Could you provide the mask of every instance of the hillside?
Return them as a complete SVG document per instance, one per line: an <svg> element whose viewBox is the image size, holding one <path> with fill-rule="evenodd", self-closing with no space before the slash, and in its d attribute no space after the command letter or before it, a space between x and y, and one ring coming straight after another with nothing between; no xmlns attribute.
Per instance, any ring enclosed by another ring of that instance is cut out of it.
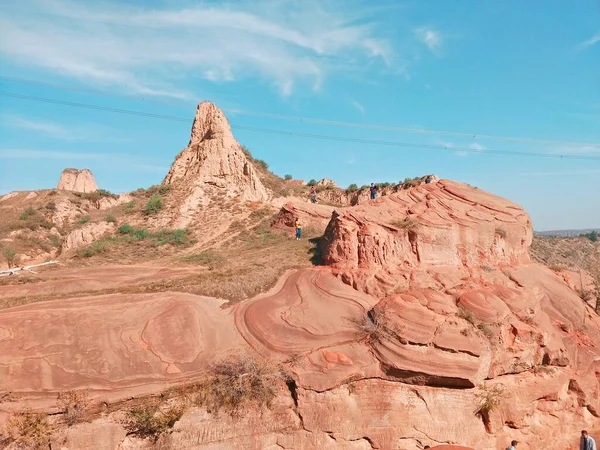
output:
<svg viewBox="0 0 600 450"><path fill-rule="evenodd" d="M162 184L118 196L102 190L87 192L90 182L67 183L73 190L63 189L13 193L0 198L0 242L11 264L30 264L56 257L61 264L0 278L0 443L4 448L121 449L419 449L444 443L479 450L503 449L512 438L520 441L519 449L576 449L580 429L600 430L600 384L597 377L600 352L600 319L588 294L594 282L579 266L594 274L599 250L590 240L534 237L529 216L520 205L465 184L433 177L430 184L419 177L383 186L379 198L370 201L366 188L340 189L328 180L318 183L319 204L307 201L309 187L301 181L280 179L235 140L223 113L211 103L199 104L188 145L176 157ZM302 240L293 238L295 218L303 223Z"/></svg>

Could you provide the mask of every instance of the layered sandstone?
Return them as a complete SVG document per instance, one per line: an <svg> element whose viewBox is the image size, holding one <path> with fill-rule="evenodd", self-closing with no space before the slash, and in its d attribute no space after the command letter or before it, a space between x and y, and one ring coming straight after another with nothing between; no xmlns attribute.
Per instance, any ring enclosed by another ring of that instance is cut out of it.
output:
<svg viewBox="0 0 600 450"><path fill-rule="evenodd" d="M244 201L266 201L269 196L252 163L232 134L229 123L223 112L210 102L203 102L198 105L191 132L190 140L187 147L177 155L163 183L171 186L179 205L177 214L179 225L189 223L200 208L207 206L215 199L223 199L236 197Z"/></svg>
<svg viewBox="0 0 600 450"><path fill-rule="evenodd" d="M84 169L80 170L72 168L67 168L62 173L58 183L57 189L77 192L88 193L97 191L98 189L95 179L92 173L89 169Z"/></svg>

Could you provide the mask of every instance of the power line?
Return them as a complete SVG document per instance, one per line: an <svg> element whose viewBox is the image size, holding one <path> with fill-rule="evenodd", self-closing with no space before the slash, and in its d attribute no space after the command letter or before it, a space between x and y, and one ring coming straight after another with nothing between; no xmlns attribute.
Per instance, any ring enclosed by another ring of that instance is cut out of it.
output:
<svg viewBox="0 0 600 450"><path fill-rule="evenodd" d="M499 136L471 133L439 131L393 126L366 124L329 120L279 114L233 109L221 108L225 111L235 114L308 123L360 129L372 129L380 131L385 131L432 135L461 137L466 138L544 144L562 145L600 148L600 143L591 143L572 141L565 141L546 139ZM168 104L179 103L191 106L196 104L191 102L179 101L168 101L157 99L148 100L144 97L122 94L87 88L73 87L19 78L0 76L0 80L18 83L29 84L76 92L86 92L100 95L133 99Z"/></svg>
<svg viewBox="0 0 600 450"><path fill-rule="evenodd" d="M524 156L567 159L596 160L600 160L600 156L569 155L529 152L494 150L488 150L482 151L470 148L456 147L398 142L377 140L350 138L335 136L295 132L264 128L253 127L238 125L230 125L233 129L299 137L357 143L362 144L378 145L398 147L406 147L452 151L453 152L463 152L497 154L517 156ZM40 102L88 109L130 115L166 120L184 122L189 123L189 118L151 113L96 105L23 95L4 92L0 92L0 96Z"/></svg>

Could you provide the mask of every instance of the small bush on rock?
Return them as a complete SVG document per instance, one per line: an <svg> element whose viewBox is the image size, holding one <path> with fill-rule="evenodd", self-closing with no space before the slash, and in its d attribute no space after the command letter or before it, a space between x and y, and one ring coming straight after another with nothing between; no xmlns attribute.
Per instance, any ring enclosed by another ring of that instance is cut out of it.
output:
<svg viewBox="0 0 600 450"><path fill-rule="evenodd" d="M54 430L45 413L35 413L25 409L24 411L14 414L9 418L5 428L4 441L9 444L12 443L16 445L15 448L22 449L30 449L37 450L48 449Z"/></svg>
<svg viewBox="0 0 600 450"><path fill-rule="evenodd" d="M148 201L145 208L143 212L147 216L156 214L157 213L161 210L163 209L163 202L161 197L157 195L152 195Z"/></svg>
<svg viewBox="0 0 600 450"><path fill-rule="evenodd" d="M160 408L159 402L155 400L131 409L126 414L125 427L129 433L142 438L149 438L156 442L161 435L170 431L183 414L184 410L182 406L176 405Z"/></svg>
<svg viewBox="0 0 600 450"><path fill-rule="evenodd" d="M11 248L7 247L3 247L2 250L2 255L8 266L8 268L12 268L17 266L19 262L19 258L16 252L16 251Z"/></svg>
<svg viewBox="0 0 600 450"><path fill-rule="evenodd" d="M87 392L83 391L65 391L58 394L57 403L63 415L65 423L70 426L83 421L89 401Z"/></svg>

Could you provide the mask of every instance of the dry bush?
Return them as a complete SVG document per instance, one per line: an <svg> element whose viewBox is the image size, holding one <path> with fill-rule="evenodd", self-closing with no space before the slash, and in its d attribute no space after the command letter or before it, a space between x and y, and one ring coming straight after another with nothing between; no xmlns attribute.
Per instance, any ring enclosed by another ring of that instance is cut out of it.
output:
<svg viewBox="0 0 600 450"><path fill-rule="evenodd" d="M161 407L159 399L149 399L146 403L131 409L126 412L126 417L124 423L125 428L129 433L142 438L149 438L156 442L161 435L170 431L178 420L180 419L184 412L184 408L179 404L168 405Z"/></svg>
<svg viewBox="0 0 600 450"><path fill-rule="evenodd" d="M189 255L181 259L183 262L192 263L208 266L210 270L223 265L226 261L224 257L220 254L214 250L209 249L196 254Z"/></svg>
<svg viewBox="0 0 600 450"><path fill-rule="evenodd" d="M470 323L471 325L475 326L476 324L476 320L472 312L467 310L463 307L459 307L458 310L458 316L463 319Z"/></svg>
<svg viewBox="0 0 600 450"><path fill-rule="evenodd" d="M269 407L276 395L276 388L278 381L287 381L289 378L282 369L262 359L242 353L238 353L230 356L212 365L209 370L209 376L203 381L191 386L188 390L191 394L193 403L205 407L210 413L217 413L222 410L233 416L244 414L252 407Z"/></svg>
<svg viewBox="0 0 600 450"><path fill-rule="evenodd" d="M417 227L418 223L412 219L407 217L407 218L401 220L397 220L393 221L390 223L393 227L401 229L413 229Z"/></svg>
<svg viewBox="0 0 600 450"><path fill-rule="evenodd" d="M376 306L359 319L349 319L355 325L359 332L364 333L367 341L372 343L375 342L381 342L384 340L402 340L401 336L402 331L389 322L379 307Z"/></svg>
<svg viewBox="0 0 600 450"><path fill-rule="evenodd" d="M474 412L476 416L480 416L489 434L491 431L491 425L490 414L497 409L500 405L505 393L503 386L497 385L490 388L483 388L483 390L476 395L478 403Z"/></svg>
<svg viewBox="0 0 600 450"><path fill-rule="evenodd" d="M490 327L490 326L484 323L480 323L477 327L485 336L486 338L491 339L495 338L495 334L493 330Z"/></svg>
<svg viewBox="0 0 600 450"><path fill-rule="evenodd" d="M66 424L70 426L83 421L85 417L86 411L89 404L89 397L87 391L63 391L58 394L57 404L63 415L63 418Z"/></svg>
<svg viewBox="0 0 600 450"><path fill-rule="evenodd" d="M54 428L49 422L46 414L34 412L27 410L11 415L6 425L4 442L8 444L12 443L14 448L28 450L48 449L54 432Z"/></svg>

